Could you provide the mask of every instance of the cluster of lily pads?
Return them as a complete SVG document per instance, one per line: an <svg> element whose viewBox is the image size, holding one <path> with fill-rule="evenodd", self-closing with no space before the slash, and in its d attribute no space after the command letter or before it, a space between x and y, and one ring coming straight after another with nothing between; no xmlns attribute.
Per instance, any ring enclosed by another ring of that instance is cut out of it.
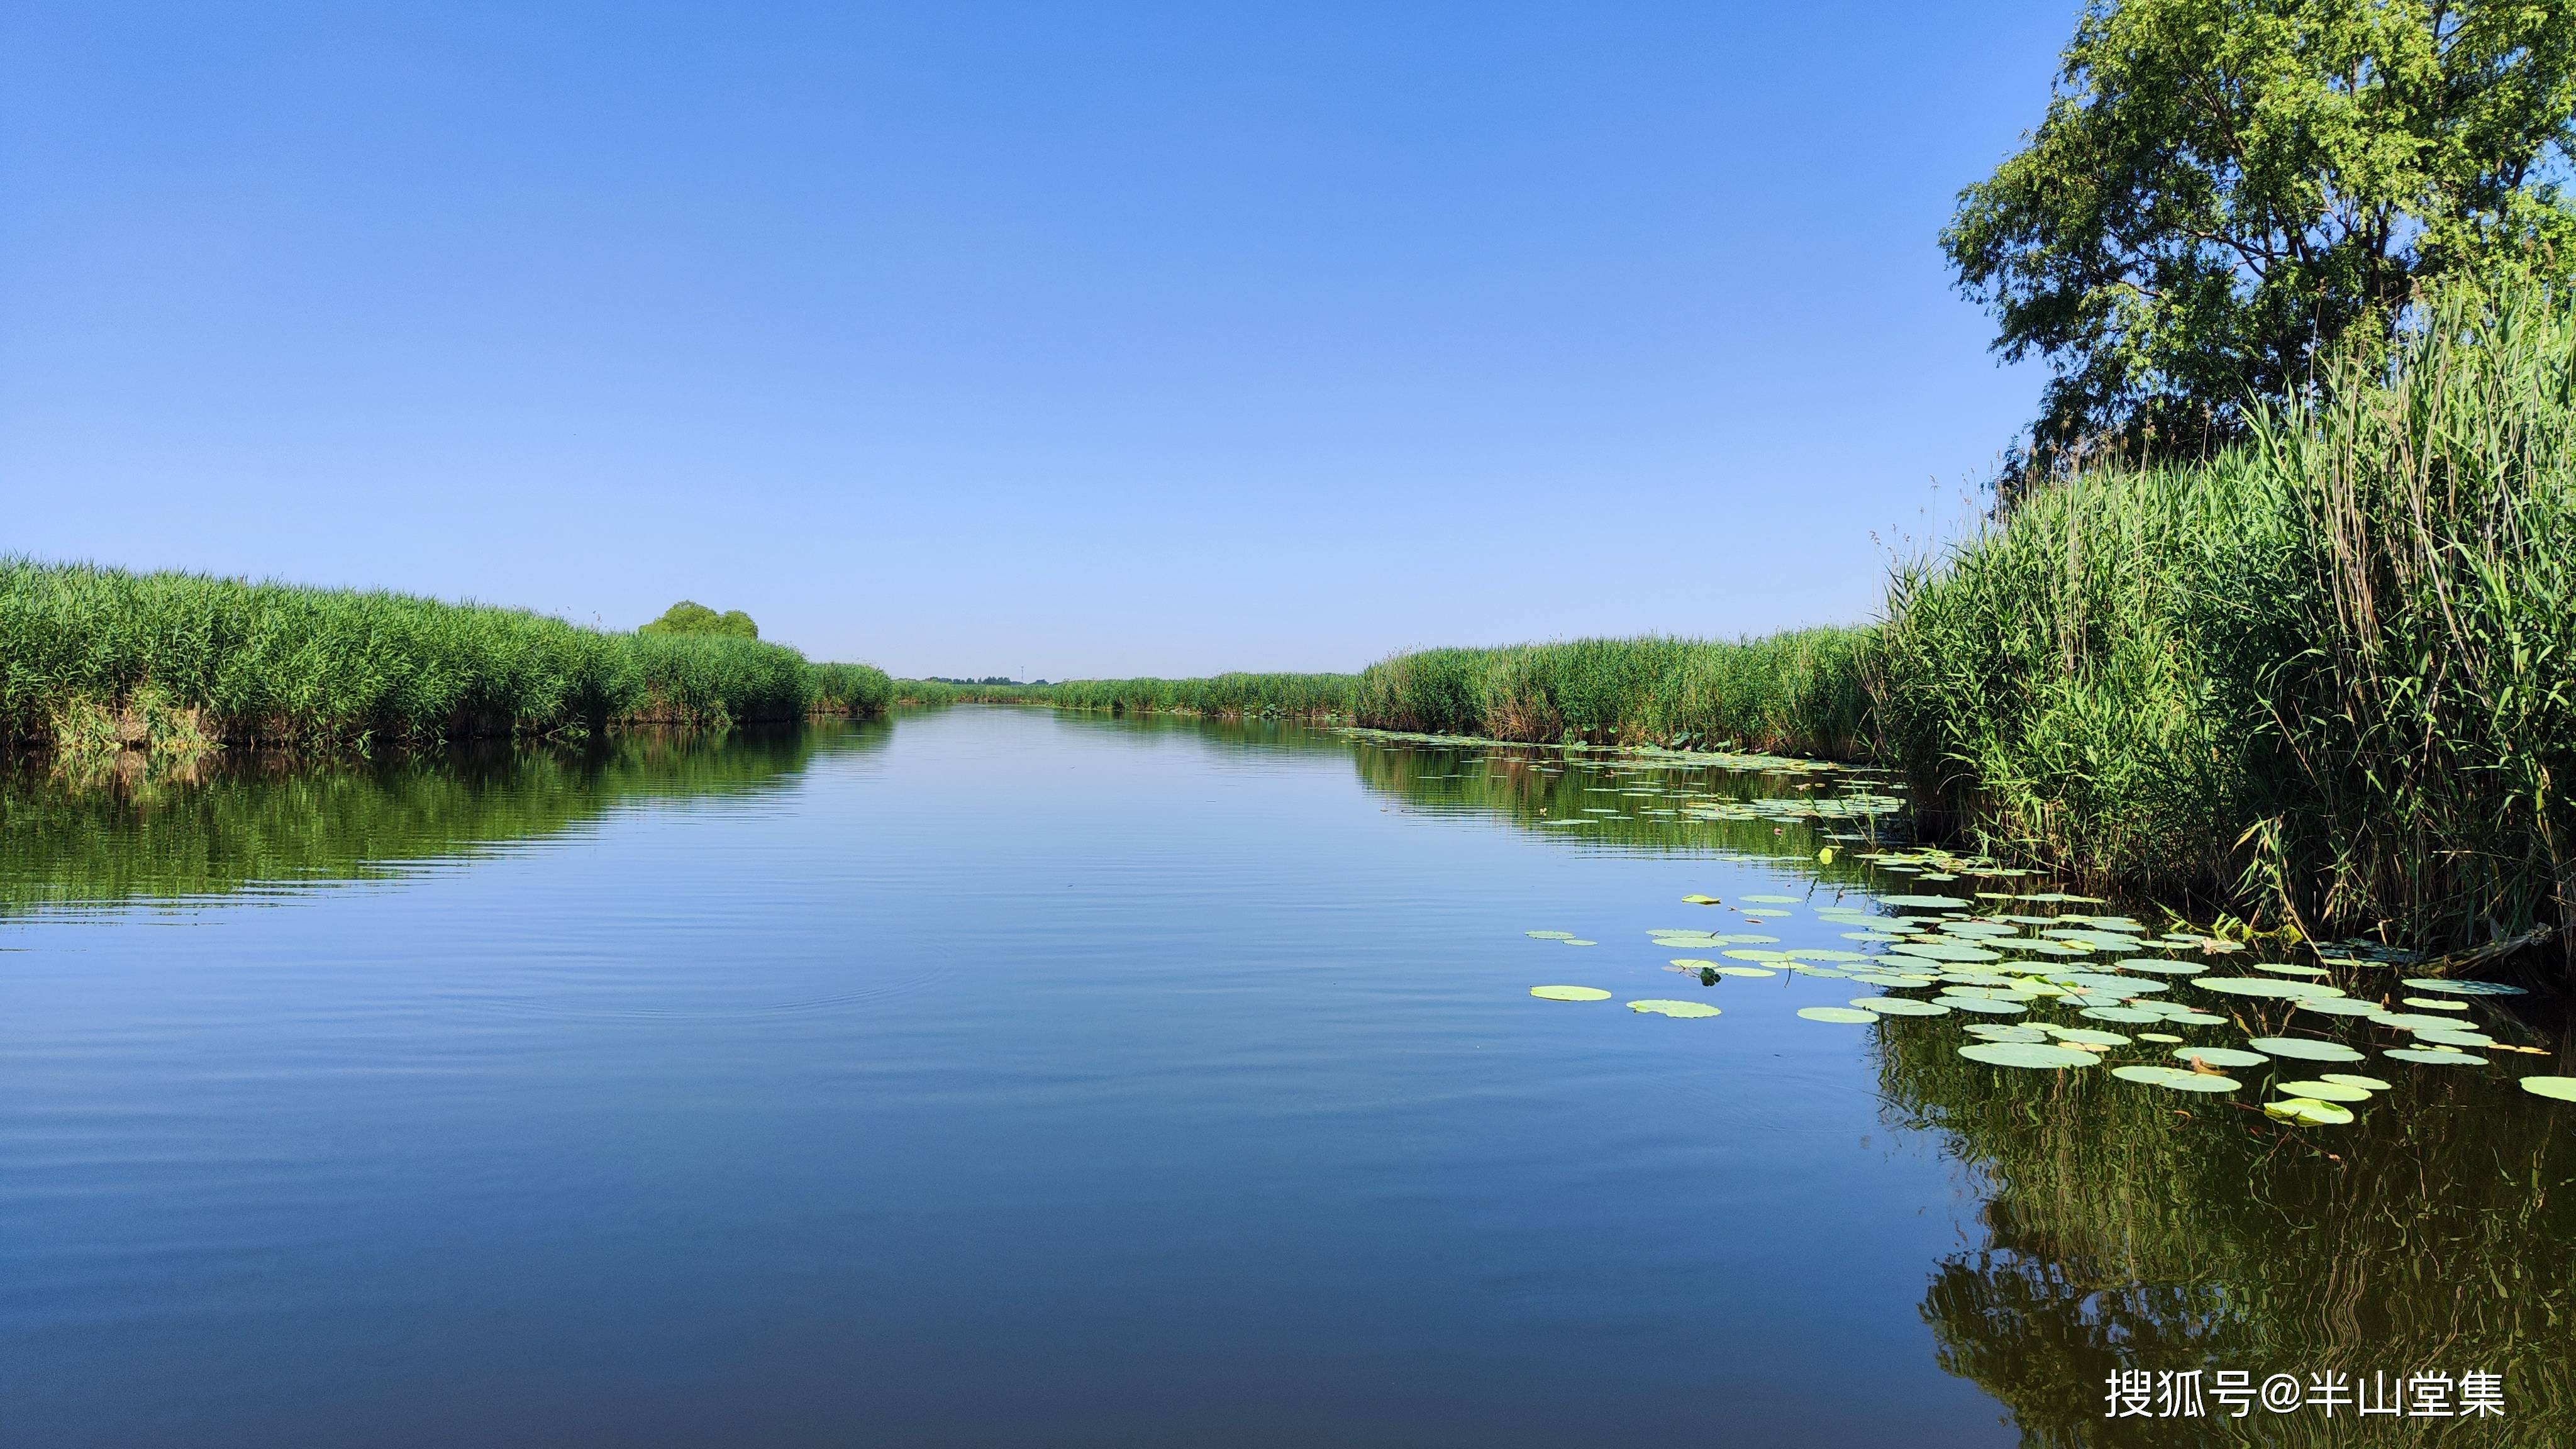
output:
<svg viewBox="0 0 2576 1449"><path fill-rule="evenodd" d="M2349 1067L2369 1060L2363 1049L2320 1033L2326 1026L2370 1024L2402 1036L2402 1044L2379 1047L2381 1058L2420 1067L2462 1070L2491 1065L2487 1052L2537 1052L2499 1040L2468 1018L2472 1002L2522 994L2505 984L2416 976L2366 996L2353 994L2368 973L2403 971L2410 957L2369 943L2346 943L2319 953L2334 966L2262 961L2223 971L2213 963L2245 950L2237 943L2190 931L2154 931L2130 917L2065 910L2099 901L2067 893L1980 891L1987 911L1954 894L1895 894L1876 898L1895 915L1841 903L1813 909L1852 946L1786 948L1765 928L1796 912L1798 898L1774 894L1685 897L1692 905L1728 907L1747 930L1661 929L1648 934L1663 949L1711 954L1675 956L1668 968L1714 986L1731 977L1845 978L1877 989L1844 1005L1807 1006L1796 1015L1820 1023L1866 1025L1890 1017L1973 1016L1960 1056L1997 1069L2084 1070L2136 1051L2151 1058L2111 1064L2110 1075L2140 1085L2191 1093L2235 1093L2245 1085L2229 1072L2288 1063ZM2392 1088L2382 1078L2343 1069L2274 1083L2263 1110L2280 1121L2306 1125L2349 1124L2353 1105ZM2005 874L1934 850L1873 856L1924 880ZM1628 1003L1634 1011L1682 1017L1716 1017L1717 1006L1645 997ZM2576 1077L2525 1076L2520 1085L2534 1095L2576 1102ZM2284 1013L2278 1025L2245 1028L2241 1041L2191 1040L2269 1009ZM1559 1001L1607 1001L1613 993L1593 987L1549 985L1532 995ZM1529 936L1574 945L1594 944L1564 931L1531 931ZM2077 1023L2041 1020L2038 1010L2072 1012ZM2355 989L2333 984L2339 970Z"/></svg>

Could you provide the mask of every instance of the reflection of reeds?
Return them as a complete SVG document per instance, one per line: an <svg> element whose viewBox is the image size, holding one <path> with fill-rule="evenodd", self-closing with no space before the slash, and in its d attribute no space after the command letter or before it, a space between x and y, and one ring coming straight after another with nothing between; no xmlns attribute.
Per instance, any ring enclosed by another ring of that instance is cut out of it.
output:
<svg viewBox="0 0 2576 1449"><path fill-rule="evenodd" d="M1864 888L1868 870L1844 849L1829 864L1816 858L1826 830L1874 840L1885 827L1881 818L1807 819L1793 817L1717 818L1681 813L1657 816L1626 809L1612 816L1586 813L1606 797L1597 791L1645 778L1683 795L1741 803L1799 798L1819 781L1813 776L1722 768L1667 757L1653 762L1496 743L1451 746L1417 743L1383 743L1364 737L1352 741L1354 763L1367 787L1421 810L1489 815L1587 847L1654 852L1708 852L1768 858L1832 888Z"/></svg>
<svg viewBox="0 0 2576 1449"><path fill-rule="evenodd" d="M793 775L816 748L849 748L883 741L885 725L831 731L736 732L636 730L577 748L499 742L374 759L352 757L323 761L244 749L154 764L140 751L119 752L101 772L67 781L59 762L16 762L0 770L0 912L222 895L257 883L366 878L420 862L550 835L627 804L761 790Z"/></svg>
<svg viewBox="0 0 2576 1449"><path fill-rule="evenodd" d="M2494 1078L2413 1079L2347 1129L2297 1129L2272 1124L2240 1099L2184 1098L2101 1074L1997 1072L1959 1057L1947 1022L1882 1025L1881 1083L1892 1109L1918 1127L1940 1131L1981 1180L1989 1241L1939 1264L1923 1304L1946 1369L1974 1380L2014 1409L2030 1445L2158 1445L2222 1442L2308 1443L2561 1445L2576 1437L2576 1189L2563 1115ZM2126 1368L2356 1374L2489 1370L2506 1374L2509 1417L2477 1423L2256 1415L2242 1424L2103 1418L2107 1375Z"/></svg>

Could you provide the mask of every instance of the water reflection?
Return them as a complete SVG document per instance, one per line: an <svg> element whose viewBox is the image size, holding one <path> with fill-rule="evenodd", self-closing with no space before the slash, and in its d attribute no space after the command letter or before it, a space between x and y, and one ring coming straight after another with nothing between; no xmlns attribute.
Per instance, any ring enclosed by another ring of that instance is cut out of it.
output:
<svg viewBox="0 0 2576 1449"><path fill-rule="evenodd" d="M426 861L474 854L583 827L615 809L663 801L746 794L777 788L798 773L817 752L882 749L891 726L876 722L706 734L629 732L581 747L495 742L324 761L255 751L229 751L165 767L66 777L41 758L0 761L0 916L224 896L275 888L398 876Z"/></svg>
<svg viewBox="0 0 2576 1449"><path fill-rule="evenodd" d="M2012 1407L2029 1445L2164 1445L2203 1442L2558 1445L2576 1419L2576 1164L2565 1115L2487 1074L2396 1073L2396 1090L2349 1127L2323 1133L2275 1124L2244 1100L2185 1100L2092 1073L1996 1073L1959 1057L1947 1022L1880 1026L1882 1087L1893 1111L1917 1128L1939 1132L1981 1179L1987 1240L1938 1264L1923 1302L1945 1364ZM2501 1372L2508 1410L2502 1419L2357 1418L2348 1404L2331 1419L2313 1408L2234 1421L2106 1417L2108 1375L2127 1368L2297 1376Z"/></svg>

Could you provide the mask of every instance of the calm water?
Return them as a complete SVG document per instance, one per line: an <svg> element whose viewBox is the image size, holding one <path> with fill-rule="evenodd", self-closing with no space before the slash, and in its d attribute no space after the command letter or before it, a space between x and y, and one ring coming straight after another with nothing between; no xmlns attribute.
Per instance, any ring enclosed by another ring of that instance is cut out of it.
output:
<svg viewBox="0 0 2576 1449"><path fill-rule="evenodd" d="M1312 733L957 708L867 728L577 756L528 751L86 791L21 778L7 793L0 861L0 1434L10 1445L1535 1445L2227 1443L2212 1426L2103 1421L2103 1374L2119 1366L2502 1371L2507 1419L2367 1425L2298 1415L2248 1423L2267 1442L2563 1443L2576 1318L2569 1116L2493 1075L2401 1080L2387 1107L2331 1139L2120 1083L2009 1079L1957 1059L1951 1019L1832 1027L1793 1014L1867 989L1834 979L1699 980L1666 972L1649 928L1728 928L1681 895L1795 895L1778 935L1838 941L1803 914L1822 900L1867 905L1855 872L1814 864L1821 824L1751 812L1695 824L1628 775L1532 753L1416 747ZM1544 981L1718 1002L1714 1021L1532 1000ZM1746 798L1814 794L1817 780L1696 772L1653 779Z"/></svg>

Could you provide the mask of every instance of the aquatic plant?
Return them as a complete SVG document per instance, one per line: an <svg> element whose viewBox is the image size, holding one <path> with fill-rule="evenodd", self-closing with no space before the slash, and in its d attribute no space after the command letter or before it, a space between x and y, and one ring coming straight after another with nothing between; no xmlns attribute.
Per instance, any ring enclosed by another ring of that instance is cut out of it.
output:
<svg viewBox="0 0 2576 1449"><path fill-rule="evenodd" d="M174 572L151 573L0 558L0 738L55 742L71 752L104 744L178 750L218 739L259 744L332 745L477 736L579 734L620 723L718 724L799 718L821 699L846 713L880 709L886 694L860 665L822 676L792 648L721 634L614 635L525 611L383 592L319 589Z"/></svg>
<svg viewBox="0 0 2576 1449"><path fill-rule="evenodd" d="M1874 731L1868 667L1873 633L1868 629L1816 628L1733 642L1670 638L1600 639L1489 649L1434 649L1397 654L1360 675L1354 712L1361 723L1391 729L1481 736L1512 741L1663 745L1855 759L1868 752Z"/></svg>
<svg viewBox="0 0 2576 1449"><path fill-rule="evenodd" d="M2510 279L2434 293L2383 367L2348 361L2315 397L2259 421L2252 444L2193 467L2098 471L2041 492L1956 550L1899 569L1879 643L1879 726L1913 780L1927 829L1957 828L1987 849L2158 892L2219 891L2318 937L2357 929L2449 948L2524 944L2576 922L2576 811L2563 787L2576 761L2576 294Z"/></svg>

